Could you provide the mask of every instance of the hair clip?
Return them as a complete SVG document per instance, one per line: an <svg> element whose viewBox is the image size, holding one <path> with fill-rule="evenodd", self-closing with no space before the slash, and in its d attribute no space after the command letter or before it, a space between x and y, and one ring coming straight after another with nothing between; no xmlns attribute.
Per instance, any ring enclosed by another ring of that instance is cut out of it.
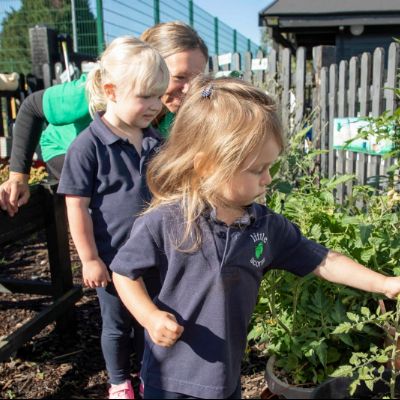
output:
<svg viewBox="0 0 400 400"><path fill-rule="evenodd" d="M207 87L202 90L201 96L204 98L209 98L211 95L212 93L213 87L211 84L207 86Z"/></svg>

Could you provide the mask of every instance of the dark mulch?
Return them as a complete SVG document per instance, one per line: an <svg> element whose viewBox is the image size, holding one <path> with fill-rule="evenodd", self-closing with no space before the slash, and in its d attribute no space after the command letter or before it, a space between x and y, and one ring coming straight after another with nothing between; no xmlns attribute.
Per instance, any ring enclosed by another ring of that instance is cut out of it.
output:
<svg viewBox="0 0 400 400"><path fill-rule="evenodd" d="M97 299L94 291L85 289L83 298L76 304L76 323L69 334L57 331L55 323L48 326L38 335L21 348L9 362L0 363L0 398L40 398L44 399L63 398L105 398L107 391L107 379L100 347L100 314ZM47 251L44 243L44 233L39 233L24 241L7 246L0 252L0 277L50 280ZM50 298L28 295L0 294L0 340L14 331L52 301ZM260 398L264 387L264 371L266 360L256 348L252 348L243 364L242 376L243 398ZM71 256L75 283L80 285L80 262L71 242ZM137 378L133 377L134 383L137 387Z"/></svg>

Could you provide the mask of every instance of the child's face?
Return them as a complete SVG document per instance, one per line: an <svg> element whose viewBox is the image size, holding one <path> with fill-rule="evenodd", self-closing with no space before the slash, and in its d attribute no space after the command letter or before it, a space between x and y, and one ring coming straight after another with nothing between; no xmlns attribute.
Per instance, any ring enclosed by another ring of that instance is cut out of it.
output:
<svg viewBox="0 0 400 400"><path fill-rule="evenodd" d="M114 106L114 111L119 120L129 127L136 127L142 129L148 127L154 118L158 115L162 108L161 97L151 96L140 96L131 92L118 96Z"/></svg>
<svg viewBox="0 0 400 400"><path fill-rule="evenodd" d="M243 207L249 205L258 197L265 194L266 188L272 181L269 170L279 156L281 149L274 137L265 140L256 154L248 156L243 165L234 175L232 181L223 188L222 196L230 203L238 207Z"/></svg>

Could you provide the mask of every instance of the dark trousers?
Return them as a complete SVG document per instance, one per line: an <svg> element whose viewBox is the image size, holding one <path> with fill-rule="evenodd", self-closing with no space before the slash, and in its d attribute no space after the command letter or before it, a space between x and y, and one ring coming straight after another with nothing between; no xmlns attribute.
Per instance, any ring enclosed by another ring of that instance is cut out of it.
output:
<svg viewBox="0 0 400 400"><path fill-rule="evenodd" d="M98 288L96 289L100 305L102 321L101 346L109 378L110 384L119 384L130 378L131 368L130 358L132 353L135 353L139 369L142 360L144 348L144 330L125 307L119 297L113 284L111 283L105 288ZM160 282L158 276L147 278L144 279L149 294L152 298L160 291Z"/></svg>
<svg viewBox="0 0 400 400"><path fill-rule="evenodd" d="M61 155L53 158L49 160L46 164L46 168L49 174L49 180L52 179L59 181L60 179L61 173L65 158L65 155Z"/></svg>
<svg viewBox="0 0 400 400"><path fill-rule="evenodd" d="M165 391L161 389L150 387L147 385L145 385L144 390L144 399L195 399L195 397L190 397L186 395L178 393L170 392ZM241 399L241 384L239 379L238 385L234 393L230 396L226 399Z"/></svg>

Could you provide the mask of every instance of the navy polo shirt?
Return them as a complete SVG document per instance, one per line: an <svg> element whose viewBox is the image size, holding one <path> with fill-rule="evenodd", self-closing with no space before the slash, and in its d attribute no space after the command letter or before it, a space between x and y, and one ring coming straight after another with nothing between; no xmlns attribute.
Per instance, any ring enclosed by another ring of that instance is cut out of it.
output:
<svg viewBox="0 0 400 400"><path fill-rule="evenodd" d="M258 204L250 206L248 220L229 226L219 223L210 215L201 217L199 222L203 238L201 249L193 253L183 252L178 250L184 228L183 214L179 206L175 204L156 208L141 216L135 221L130 237L115 257L110 268L119 274L135 279L143 275L147 269L156 266L160 271L162 288L154 303L161 309L174 314L184 329L182 337L170 349L155 345L146 333L146 346L141 374L146 385L199 398L225 398L233 394L240 378L241 361L245 350L248 325L257 300L259 287L264 273L273 268L284 269L301 276L311 273L327 255L328 249L303 237L297 227L285 218ZM190 248L191 242L183 247Z"/></svg>
<svg viewBox="0 0 400 400"><path fill-rule="evenodd" d="M145 178L147 161L158 149L160 142L160 135L152 128L143 129L142 151L140 156L132 144L116 135L105 125L98 113L90 124L74 141L69 148L65 160L58 189L58 193L90 198L90 211L93 223L94 236L99 254L104 263L108 266L118 250L128 237L135 219L151 199Z"/></svg>

